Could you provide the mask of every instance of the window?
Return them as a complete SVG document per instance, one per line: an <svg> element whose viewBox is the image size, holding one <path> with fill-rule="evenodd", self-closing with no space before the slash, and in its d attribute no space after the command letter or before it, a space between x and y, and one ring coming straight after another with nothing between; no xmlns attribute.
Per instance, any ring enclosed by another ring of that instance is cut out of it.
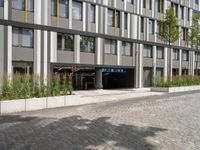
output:
<svg viewBox="0 0 200 150"><path fill-rule="evenodd" d="M128 42L122 42L122 55L127 56L132 56L132 43Z"/></svg>
<svg viewBox="0 0 200 150"><path fill-rule="evenodd" d="M90 19L91 23L95 23L95 14L96 16L95 9L95 5L91 5L91 9L89 10L91 10L90 15Z"/></svg>
<svg viewBox="0 0 200 150"><path fill-rule="evenodd" d="M14 28L13 27L12 36L12 45L18 47L31 47L32 49L33 45L33 30L28 29Z"/></svg>
<svg viewBox="0 0 200 150"><path fill-rule="evenodd" d="M188 29L187 28L183 28L182 26L182 32L183 30L182 35L183 33L182 38L183 40L187 40L188 36Z"/></svg>
<svg viewBox="0 0 200 150"><path fill-rule="evenodd" d="M64 18L68 18L69 12L68 13L69 9L68 6L69 8L69 4L68 0L60 0L59 3L59 10L56 11L59 11L59 16Z"/></svg>
<svg viewBox="0 0 200 150"><path fill-rule="evenodd" d="M199 0L195 0L195 4L199 4Z"/></svg>
<svg viewBox="0 0 200 150"><path fill-rule="evenodd" d="M187 20L190 21L190 8L188 8L188 13L187 18L188 16Z"/></svg>
<svg viewBox="0 0 200 150"><path fill-rule="evenodd" d="M144 17L141 17L141 32L144 33Z"/></svg>
<svg viewBox="0 0 200 150"><path fill-rule="evenodd" d="M15 74L19 73L18 74L20 73L21 74L32 74L33 72L33 63L27 62L14 62L12 63L13 69L13 73Z"/></svg>
<svg viewBox="0 0 200 150"><path fill-rule="evenodd" d="M82 20L82 3L81 2L73 1L72 10L72 18L75 20Z"/></svg>
<svg viewBox="0 0 200 150"><path fill-rule="evenodd" d="M12 8L15 9L24 11L25 9L25 0L12 0ZM28 4L27 7L28 5L28 11L33 11L34 9L34 0L27 0Z"/></svg>
<svg viewBox="0 0 200 150"><path fill-rule="evenodd" d="M0 0L0 7L4 7L4 0Z"/></svg>
<svg viewBox="0 0 200 150"><path fill-rule="evenodd" d="M66 34L58 33L57 36L57 49L60 50L69 51L73 51L74 49L74 36L70 34Z"/></svg>
<svg viewBox="0 0 200 150"><path fill-rule="evenodd" d="M173 49L173 60L179 60L179 49Z"/></svg>
<svg viewBox="0 0 200 150"><path fill-rule="evenodd" d="M80 50L81 52L85 52L94 53L95 51L95 38L93 37L81 36L80 43Z"/></svg>
<svg viewBox="0 0 200 150"><path fill-rule="evenodd" d="M128 13L124 13L124 28L127 29L128 29Z"/></svg>
<svg viewBox="0 0 200 150"><path fill-rule="evenodd" d="M22 46L25 47L33 47L33 31L29 29L22 29Z"/></svg>
<svg viewBox="0 0 200 150"><path fill-rule="evenodd" d="M200 62L200 52L195 52L195 60L196 62Z"/></svg>
<svg viewBox="0 0 200 150"><path fill-rule="evenodd" d="M163 13L164 5L164 1L162 0L155 0L155 10L158 12Z"/></svg>
<svg viewBox="0 0 200 150"><path fill-rule="evenodd" d="M152 0L149 0L149 9L152 10Z"/></svg>
<svg viewBox="0 0 200 150"><path fill-rule="evenodd" d="M126 3L133 4L133 0L126 0ZM125 1L123 0L122 0L123 2Z"/></svg>
<svg viewBox="0 0 200 150"><path fill-rule="evenodd" d="M189 59L189 51L183 50L182 53L182 57L183 61L188 61Z"/></svg>
<svg viewBox="0 0 200 150"><path fill-rule="evenodd" d="M159 59L163 59L164 57L164 47L157 46L157 58Z"/></svg>
<svg viewBox="0 0 200 150"><path fill-rule="evenodd" d="M146 8L146 0L143 0L143 8Z"/></svg>
<svg viewBox="0 0 200 150"><path fill-rule="evenodd" d="M108 26L110 26L115 27L115 23L116 23L116 27L119 28L120 26L120 11L116 11L111 9L108 9Z"/></svg>
<svg viewBox="0 0 200 150"><path fill-rule="evenodd" d="M163 76L163 68L156 68L156 78L157 80L161 80Z"/></svg>
<svg viewBox="0 0 200 150"><path fill-rule="evenodd" d="M154 34L154 20L149 19L149 34Z"/></svg>
<svg viewBox="0 0 200 150"><path fill-rule="evenodd" d="M104 49L106 54L111 54L116 55L116 53L117 41L115 40L110 40L106 39L105 42Z"/></svg>
<svg viewBox="0 0 200 150"><path fill-rule="evenodd" d="M15 46L19 46L19 29L17 28L13 28L12 35L12 45Z"/></svg>
<svg viewBox="0 0 200 150"><path fill-rule="evenodd" d="M171 4L172 8L173 6L174 12L176 17L178 17L178 4L172 3Z"/></svg>
<svg viewBox="0 0 200 150"><path fill-rule="evenodd" d="M152 58L152 45L144 45L143 52L143 57L150 58Z"/></svg>
<svg viewBox="0 0 200 150"><path fill-rule="evenodd" d="M184 20L184 7L182 6L180 6L181 12L180 10L181 16L180 14L182 20L183 18Z"/></svg>

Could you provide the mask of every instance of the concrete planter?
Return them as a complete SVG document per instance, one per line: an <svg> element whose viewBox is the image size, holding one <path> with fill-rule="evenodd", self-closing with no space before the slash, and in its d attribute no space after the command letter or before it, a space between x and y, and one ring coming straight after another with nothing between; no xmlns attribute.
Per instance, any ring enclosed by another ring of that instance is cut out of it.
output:
<svg viewBox="0 0 200 150"><path fill-rule="evenodd" d="M36 110L45 109L47 105L47 98L34 98L30 99L26 99L26 111L31 111Z"/></svg>
<svg viewBox="0 0 200 150"><path fill-rule="evenodd" d="M48 97L47 100L47 108L53 108L60 107L64 107L65 105L65 97L67 96L58 96L54 97Z"/></svg>
<svg viewBox="0 0 200 150"><path fill-rule="evenodd" d="M184 86L180 87L152 87L151 90L153 92L165 92L169 93L182 92L189 91L200 90L200 86Z"/></svg>
<svg viewBox="0 0 200 150"><path fill-rule="evenodd" d="M26 110L25 107L25 101L27 100L23 99L19 99L21 100L13 100L5 101L1 101L1 114L13 113L17 112L21 112Z"/></svg>

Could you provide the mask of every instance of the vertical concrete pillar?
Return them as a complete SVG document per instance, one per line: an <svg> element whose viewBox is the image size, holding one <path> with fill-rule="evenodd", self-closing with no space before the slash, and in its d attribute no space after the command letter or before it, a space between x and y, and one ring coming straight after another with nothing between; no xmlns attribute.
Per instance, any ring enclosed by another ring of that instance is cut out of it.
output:
<svg viewBox="0 0 200 150"><path fill-rule="evenodd" d="M125 25L125 21L123 20L125 20L124 16L124 12L121 12L121 30L120 28L121 32L121 36L124 37L124 33Z"/></svg>
<svg viewBox="0 0 200 150"><path fill-rule="evenodd" d="M146 33L146 38L145 38L148 42L149 40L149 18L146 18L146 32L143 33Z"/></svg>
<svg viewBox="0 0 200 150"><path fill-rule="evenodd" d="M6 64L5 70L6 68L6 73L11 81L12 77L12 72L13 74L12 65L12 26L7 26L7 30L6 35L7 33L6 42L7 46L5 47L7 48L5 52L6 53L6 57L5 59L6 61L5 66Z"/></svg>
<svg viewBox="0 0 200 150"><path fill-rule="evenodd" d="M136 86L137 88L141 88L143 85L142 81L143 79L143 44L137 44L136 55Z"/></svg>
<svg viewBox="0 0 200 150"><path fill-rule="evenodd" d="M86 29L86 19L87 21L86 16L86 2L83 2L83 19L82 17L83 21L83 31L87 30Z"/></svg>
<svg viewBox="0 0 200 150"><path fill-rule="evenodd" d="M50 62L57 62L57 33L55 32L50 32Z"/></svg>
<svg viewBox="0 0 200 150"><path fill-rule="evenodd" d="M41 0L35 0L34 3L34 24L41 24Z"/></svg>
<svg viewBox="0 0 200 150"><path fill-rule="evenodd" d="M74 38L74 59L75 63L80 63L80 35L75 35Z"/></svg>
<svg viewBox="0 0 200 150"><path fill-rule="evenodd" d="M102 68L96 68L95 71L95 88L98 89L102 89L103 88L103 84L102 79L103 78L102 73Z"/></svg>
<svg viewBox="0 0 200 150"><path fill-rule="evenodd" d="M195 62L194 63L195 59L195 52L193 51L189 51L189 65L190 63L189 68L189 75L190 75L194 76Z"/></svg>
<svg viewBox="0 0 200 150"><path fill-rule="evenodd" d="M168 72L168 48L166 47L164 47L164 80L166 81L167 80Z"/></svg>
<svg viewBox="0 0 200 150"><path fill-rule="evenodd" d="M9 5L9 1L8 0L4 0L4 19L7 20L8 20L8 13Z"/></svg>
<svg viewBox="0 0 200 150"><path fill-rule="evenodd" d="M117 65L121 65L121 41L118 40L117 43Z"/></svg>
<svg viewBox="0 0 200 150"><path fill-rule="evenodd" d="M4 43L4 36L5 38L4 33L4 26L0 25L0 39L3 39L1 40L0 41L0 94L1 92L1 87L3 83L4 68L4 58L5 60L4 55L4 48L5 50L4 46L5 48Z"/></svg>
<svg viewBox="0 0 200 150"><path fill-rule="evenodd" d="M72 29L72 0L69 0L69 29Z"/></svg>
<svg viewBox="0 0 200 150"><path fill-rule="evenodd" d="M99 17L100 19L99 12L99 7L100 6L96 5L95 14L95 20L96 24L95 24L96 26L96 30L95 30L97 34L99 31Z"/></svg>
<svg viewBox="0 0 200 150"><path fill-rule="evenodd" d="M137 16L135 15L131 15L131 38L136 39L137 39L137 37L138 27L136 21L137 23Z"/></svg>
<svg viewBox="0 0 200 150"><path fill-rule="evenodd" d="M169 54L171 57L170 56L169 61L171 65L169 66L170 72L169 70L170 74L170 80L172 78L172 74L173 66L173 48L169 49Z"/></svg>
<svg viewBox="0 0 200 150"><path fill-rule="evenodd" d="M107 22L107 18L108 8L105 7L104 10L104 34L107 34L107 29L108 31L107 27L108 28Z"/></svg>
<svg viewBox="0 0 200 150"><path fill-rule="evenodd" d="M156 66L157 52L157 47L155 46L153 46L153 81L152 79L153 83L154 86L156 79Z"/></svg>
<svg viewBox="0 0 200 150"><path fill-rule="evenodd" d="M46 86L47 83L47 79L48 69L48 32L47 31L43 31L44 36L42 37L44 38L43 41L44 41L43 46L43 82Z"/></svg>
<svg viewBox="0 0 200 150"><path fill-rule="evenodd" d="M102 62L102 56L101 52L102 46L102 39L98 37L96 37L95 40L95 46L96 44L95 48L95 52L96 58L95 56L96 64L100 65Z"/></svg>
<svg viewBox="0 0 200 150"><path fill-rule="evenodd" d="M34 30L34 75L39 76L41 76L41 30Z"/></svg>
<svg viewBox="0 0 200 150"><path fill-rule="evenodd" d="M128 33L128 38L132 37L130 36L131 32L131 14L129 12L128 15L127 18L128 16L127 23L127 33L128 31L127 35Z"/></svg>
<svg viewBox="0 0 200 150"><path fill-rule="evenodd" d="M183 75L182 74L182 49L180 49L179 52L179 76Z"/></svg>
<svg viewBox="0 0 200 150"><path fill-rule="evenodd" d="M127 8L127 0L124 0L124 10L128 9Z"/></svg>

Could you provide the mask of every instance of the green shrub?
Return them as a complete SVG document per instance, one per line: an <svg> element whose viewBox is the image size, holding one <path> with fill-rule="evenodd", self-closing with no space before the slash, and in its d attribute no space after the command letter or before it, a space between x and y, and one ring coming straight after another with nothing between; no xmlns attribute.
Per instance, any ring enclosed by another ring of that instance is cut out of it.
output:
<svg viewBox="0 0 200 150"><path fill-rule="evenodd" d="M39 77L31 76L30 75L14 74L11 81L7 76L4 77L3 84L1 88L0 100L4 100L21 99L26 99L36 97L36 98L50 96L56 96L72 94L72 88L71 81L68 79L70 78L65 78L62 80L61 81L60 75L57 74L49 78L46 85L45 85L40 82L41 80Z"/></svg>
<svg viewBox="0 0 200 150"><path fill-rule="evenodd" d="M174 77L173 77L171 81L169 80L166 81L162 80L156 80L156 82L155 86L158 87L174 87L185 86L200 85L200 77L196 76L176 76Z"/></svg>

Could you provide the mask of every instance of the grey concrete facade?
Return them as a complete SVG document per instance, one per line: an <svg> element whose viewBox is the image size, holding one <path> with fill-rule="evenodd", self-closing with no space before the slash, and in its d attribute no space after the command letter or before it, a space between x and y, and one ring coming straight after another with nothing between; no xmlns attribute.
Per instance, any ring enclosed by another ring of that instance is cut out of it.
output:
<svg viewBox="0 0 200 150"><path fill-rule="evenodd" d="M74 14L73 5L74 0L68 0L68 17L61 17L52 15L52 0L34 0L34 12L27 12L23 10L19 10L12 8L11 2L4 0L4 7L0 7L0 34L0 55L0 77L1 79L4 73L12 76L13 71L12 62L29 62L33 63L33 73L42 77L44 82L46 80L47 76L51 69L51 64L74 64L88 66L102 67L135 68L134 82L136 87L140 87L144 86L144 77L147 75L143 75L143 68L148 68L152 70L151 81L157 77L157 68L161 68L163 70L162 75L164 79L166 79L171 69L171 77L173 74L173 68L178 69L178 75L182 75L182 70L187 69L189 75L194 75L195 64L194 55L195 52L186 45L181 35L179 39L172 47L179 49L179 60L173 60L173 48L170 53L165 44L158 39L156 35L157 28L157 21L165 15L157 11L156 0L152 0L152 3L143 4L143 1L133 0L133 4L127 2L127 0L75 0L81 3L81 19L77 20L73 19ZM178 10L179 30L183 27L189 29L193 12L200 10L200 3L196 4L194 0L183 1L171 0L172 1L163 0L163 12L173 3L178 5ZM13 27L23 28L21 26L17 26L18 22L25 26L30 24L30 27L33 31L33 47L16 47L12 46ZM58 45L58 41L57 37L58 33L69 33L74 35L73 51L61 51L57 49ZM93 53L81 52L80 48L81 36L84 35L93 36L95 39ZM108 10L119 11L120 17L119 27L108 26ZM116 40L115 54L105 54L105 39L111 39ZM132 55L122 55L123 41L132 43L131 51ZM148 44L152 46L150 57L144 57L144 45ZM161 45L164 49L162 58L158 58L157 53L157 47ZM182 50L188 50L188 60L182 60ZM95 6L95 11L94 22L91 22L91 6ZM153 19L153 33L150 33L151 29L148 23ZM181 18L180 6L183 6L184 19ZM141 25L142 18L144 18L144 24ZM170 69L169 67L170 62L172 67ZM125 18L125 13L127 14L127 18ZM127 25L125 28L125 19ZM142 32L142 26L144 27Z"/></svg>

